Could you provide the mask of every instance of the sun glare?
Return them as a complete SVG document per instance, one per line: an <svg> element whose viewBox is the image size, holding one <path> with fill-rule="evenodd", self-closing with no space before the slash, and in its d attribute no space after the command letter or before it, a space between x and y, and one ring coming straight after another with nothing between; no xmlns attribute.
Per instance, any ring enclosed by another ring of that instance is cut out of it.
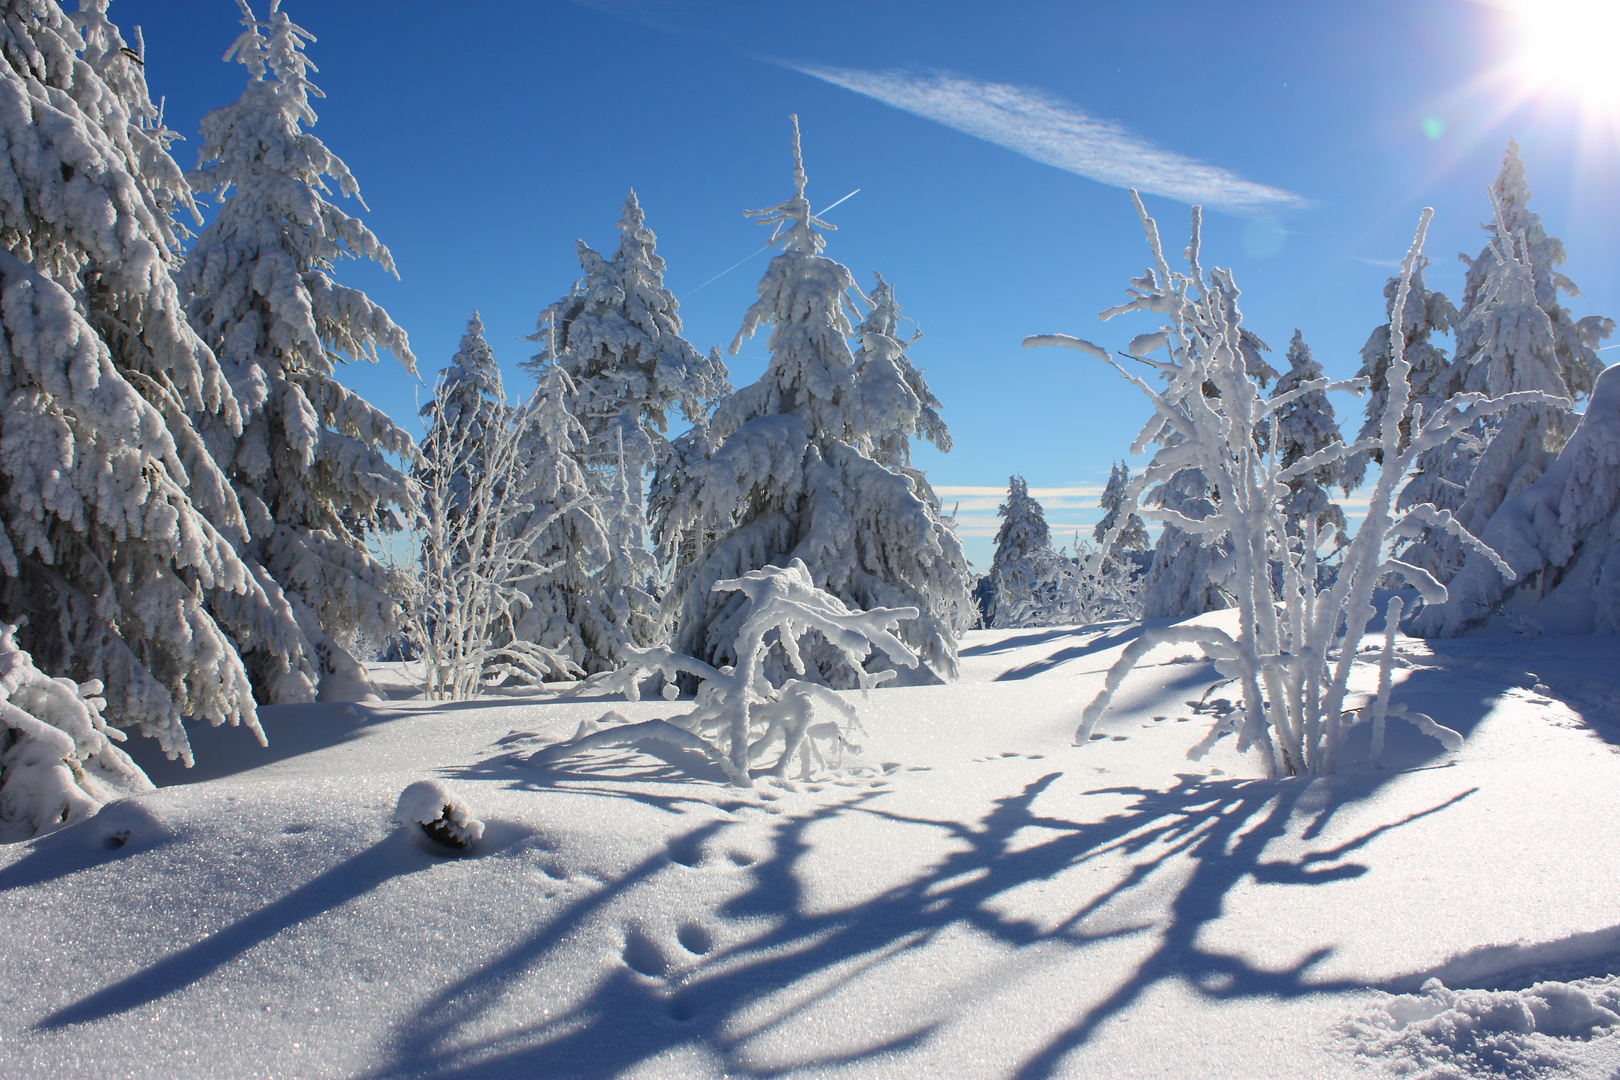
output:
<svg viewBox="0 0 1620 1080"><path fill-rule="evenodd" d="M1527 91L1550 93L1574 98L1582 108L1611 114L1620 113L1620 0L1513 0L1516 65Z"/></svg>

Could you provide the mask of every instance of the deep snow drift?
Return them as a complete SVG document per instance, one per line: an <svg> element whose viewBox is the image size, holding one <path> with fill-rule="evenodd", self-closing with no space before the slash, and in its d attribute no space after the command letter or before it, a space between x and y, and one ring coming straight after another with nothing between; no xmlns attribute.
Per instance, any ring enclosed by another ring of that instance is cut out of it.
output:
<svg viewBox="0 0 1620 1080"><path fill-rule="evenodd" d="M1395 697L1467 736L1456 754L1392 718L1384 772L1366 772L1367 730L1352 739L1342 775L1270 782L1226 740L1196 766L1184 752L1232 702L1191 647L1157 649L1124 685L1090 745L1070 745L1079 711L1138 626L969 633L958 684L874 690L862 705L865 753L822 781L731 787L709 761L675 748L593 750L540 768L527 759L613 707L635 722L690 708L690 702L585 700L533 694L460 702L266 707L267 751L241 729L195 729L196 769L180 770L143 741L132 749L160 787L35 841L0 846L0 920L11 930L0 958L0 1076L1224 1076L1614 1076L1620 1069L1620 825L1620 638L1401 640ZM481 841L461 855L392 820L402 790L424 778L447 782L485 823Z"/></svg>

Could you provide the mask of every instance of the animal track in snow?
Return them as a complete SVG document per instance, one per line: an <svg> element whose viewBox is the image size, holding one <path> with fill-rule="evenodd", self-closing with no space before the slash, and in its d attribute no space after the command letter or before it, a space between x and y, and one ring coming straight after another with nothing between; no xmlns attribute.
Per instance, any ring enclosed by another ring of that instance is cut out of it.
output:
<svg viewBox="0 0 1620 1080"><path fill-rule="evenodd" d="M691 836L682 836L670 842L667 853L672 862L685 866L695 868L703 862L703 853L700 841Z"/></svg>
<svg viewBox="0 0 1620 1080"><path fill-rule="evenodd" d="M655 941L642 930L633 928L627 931L622 957L626 965L633 970L643 975L654 978L661 978L667 973L669 966L668 961Z"/></svg>
<svg viewBox="0 0 1620 1080"><path fill-rule="evenodd" d="M708 929L697 923L686 923L677 931L677 941L687 951L695 955L704 955L713 949L714 945L713 935Z"/></svg>

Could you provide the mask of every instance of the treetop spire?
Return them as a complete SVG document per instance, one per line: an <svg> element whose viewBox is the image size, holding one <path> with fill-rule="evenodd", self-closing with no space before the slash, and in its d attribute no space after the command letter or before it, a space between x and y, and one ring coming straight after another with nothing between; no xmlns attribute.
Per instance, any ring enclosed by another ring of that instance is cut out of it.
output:
<svg viewBox="0 0 1620 1080"><path fill-rule="evenodd" d="M805 193L807 178L803 165L799 122L796 114L791 114L794 169L795 195L788 200L763 210L744 210L745 215L758 219L759 223L775 226L767 244L775 246L780 238L784 252L803 252L819 256L825 245L824 239L817 230L836 231L836 227L813 215Z"/></svg>

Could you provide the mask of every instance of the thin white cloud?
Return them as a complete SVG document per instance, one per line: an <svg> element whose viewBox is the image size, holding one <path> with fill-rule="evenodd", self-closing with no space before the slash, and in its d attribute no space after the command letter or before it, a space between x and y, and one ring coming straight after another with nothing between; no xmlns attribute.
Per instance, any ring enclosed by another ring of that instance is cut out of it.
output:
<svg viewBox="0 0 1620 1080"><path fill-rule="evenodd" d="M1290 192L1249 181L1226 170L1167 150L1131 132L1118 122L1090 117L1072 104L1034 89L979 81L949 72L871 71L778 60L784 66L1003 147L1034 160L1110 185L1137 190L1240 214L1303 207L1309 201Z"/></svg>

